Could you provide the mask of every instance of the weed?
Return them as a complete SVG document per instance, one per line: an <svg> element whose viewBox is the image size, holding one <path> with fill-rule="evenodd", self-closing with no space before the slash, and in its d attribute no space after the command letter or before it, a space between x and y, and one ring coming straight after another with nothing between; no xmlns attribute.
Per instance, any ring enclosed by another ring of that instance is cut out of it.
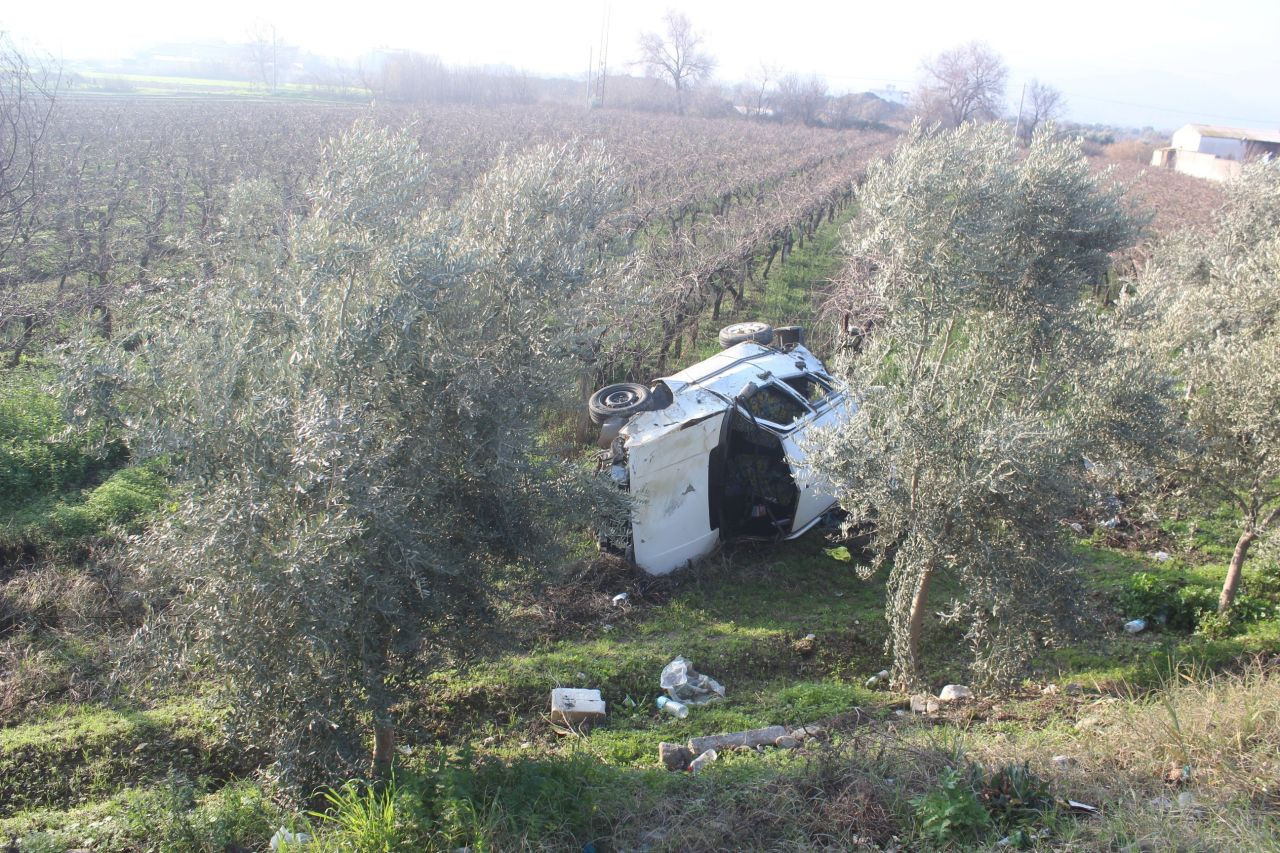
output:
<svg viewBox="0 0 1280 853"><path fill-rule="evenodd" d="M983 783L980 795L981 801L997 826L1003 831L1010 832L1042 821L1045 816L1054 812L1056 807L1049 783L1030 769L1029 762L1025 761L1020 764L1006 764L997 769Z"/></svg>
<svg viewBox="0 0 1280 853"><path fill-rule="evenodd" d="M948 767L941 772L934 788L926 793L911 800L922 833L935 843L946 844L979 840L992 829L991 817L980 800L975 783L981 772L971 766L963 770Z"/></svg>
<svg viewBox="0 0 1280 853"><path fill-rule="evenodd" d="M321 797L328 806L322 811L310 811L309 816L318 822L315 844L306 848L321 851L355 851L359 853L392 853L396 851L422 849L427 831L421 795L412 786L402 787L394 775L384 782L372 783L353 780L324 792Z"/></svg>

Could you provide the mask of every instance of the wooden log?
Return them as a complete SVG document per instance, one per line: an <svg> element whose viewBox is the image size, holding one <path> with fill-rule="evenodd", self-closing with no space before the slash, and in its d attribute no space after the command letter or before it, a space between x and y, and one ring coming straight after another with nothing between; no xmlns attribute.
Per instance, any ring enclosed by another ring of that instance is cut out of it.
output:
<svg viewBox="0 0 1280 853"><path fill-rule="evenodd" d="M738 746L753 747L760 745L773 745L778 738L789 735L789 730L782 726L772 726L764 728L692 738L687 746L694 755L699 755L710 749L721 750Z"/></svg>

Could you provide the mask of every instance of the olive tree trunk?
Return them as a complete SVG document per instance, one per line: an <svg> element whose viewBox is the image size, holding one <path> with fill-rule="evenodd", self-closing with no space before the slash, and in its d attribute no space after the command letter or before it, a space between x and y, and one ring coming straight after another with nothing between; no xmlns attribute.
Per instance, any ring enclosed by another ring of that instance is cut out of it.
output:
<svg viewBox="0 0 1280 853"><path fill-rule="evenodd" d="M906 660L909 669L905 676L914 681L920 671L919 660L919 649L923 630L928 594L934 570L932 563L922 571L917 583L916 588L912 596L907 628L906 647Z"/></svg>
<svg viewBox="0 0 1280 853"><path fill-rule="evenodd" d="M1219 599L1218 610L1219 614L1226 614L1232 606L1237 593L1241 577L1243 565L1247 557L1248 550L1257 537L1256 532L1249 530L1242 534L1234 549L1225 581Z"/></svg>
<svg viewBox="0 0 1280 853"><path fill-rule="evenodd" d="M375 721L374 728L374 740L371 767L371 777L376 779L388 777L391 771L395 746L395 729L389 718Z"/></svg>
<svg viewBox="0 0 1280 853"><path fill-rule="evenodd" d="M1280 518L1280 507L1276 507L1259 525L1251 525L1243 532L1234 549L1218 604L1218 613L1226 615L1232 607L1241 581L1243 568L1250 548L1263 532Z"/></svg>

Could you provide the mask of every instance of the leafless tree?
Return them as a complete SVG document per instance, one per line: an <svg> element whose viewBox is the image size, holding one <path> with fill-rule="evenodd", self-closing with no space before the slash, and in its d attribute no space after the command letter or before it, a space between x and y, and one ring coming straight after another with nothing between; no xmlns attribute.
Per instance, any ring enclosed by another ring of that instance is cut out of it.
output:
<svg viewBox="0 0 1280 853"><path fill-rule="evenodd" d="M260 22L253 27L248 48L251 60L255 67L258 78L264 86L274 93L278 87L278 62L279 44L276 28L272 23Z"/></svg>
<svg viewBox="0 0 1280 853"><path fill-rule="evenodd" d="M1024 139L1029 140L1040 125L1059 120L1065 111L1065 102L1060 91L1052 86L1033 79L1028 86L1026 108L1021 112L1019 131Z"/></svg>
<svg viewBox="0 0 1280 853"><path fill-rule="evenodd" d="M1004 104L1007 69L1002 58L984 43L975 41L942 53L922 63L924 74L916 94L916 113L931 121L937 121L948 127L955 127L967 121L989 121L999 116Z"/></svg>
<svg viewBox="0 0 1280 853"><path fill-rule="evenodd" d="M60 80L58 71L28 58L4 32L0 30L0 269L7 254L23 231L24 223L36 201L39 154L47 130Z"/></svg>
<svg viewBox="0 0 1280 853"><path fill-rule="evenodd" d="M676 112L683 114L686 101L687 90L693 85L709 76L715 69L716 61L705 49L702 35L696 32L685 15L669 9L664 18L666 34L650 32L641 35L639 45L641 53L640 63L650 75L669 80L674 88Z"/></svg>
<svg viewBox="0 0 1280 853"><path fill-rule="evenodd" d="M783 120L792 123L801 123L812 126L817 124L821 113L827 102L827 85L822 79L815 75L804 77L794 74L789 74L778 81L776 91L773 98L776 109Z"/></svg>
<svg viewBox="0 0 1280 853"><path fill-rule="evenodd" d="M752 117L761 117L765 115L768 104L770 92L770 84L776 83L779 69L763 61L757 69L744 81L736 87L736 99L747 116Z"/></svg>

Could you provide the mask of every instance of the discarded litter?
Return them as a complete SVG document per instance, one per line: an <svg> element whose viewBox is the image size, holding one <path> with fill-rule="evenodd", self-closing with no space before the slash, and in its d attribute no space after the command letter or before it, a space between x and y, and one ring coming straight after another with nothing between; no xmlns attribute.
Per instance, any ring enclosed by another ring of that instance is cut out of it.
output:
<svg viewBox="0 0 1280 853"><path fill-rule="evenodd" d="M700 754L689 764L688 769L691 773L698 773L708 764L715 761L719 755L715 749L708 749Z"/></svg>
<svg viewBox="0 0 1280 853"><path fill-rule="evenodd" d="M1125 623L1124 630L1131 634L1135 634L1144 630L1147 626L1146 620L1139 618Z"/></svg>
<svg viewBox="0 0 1280 853"><path fill-rule="evenodd" d="M598 689L556 688L551 691L551 719L553 723L566 723L570 724L602 719L606 716L606 704Z"/></svg>
<svg viewBox="0 0 1280 853"><path fill-rule="evenodd" d="M1148 556L1154 560L1161 563L1166 562L1172 559L1171 555L1167 552L1160 550L1158 551L1148 552Z"/></svg>
<svg viewBox="0 0 1280 853"><path fill-rule="evenodd" d="M621 606L629 601L629 594L625 592L621 592L612 597L611 601L613 606L617 607Z"/></svg>
<svg viewBox="0 0 1280 853"><path fill-rule="evenodd" d="M666 696L659 696L656 700L656 704L659 710L664 711L680 719L686 718L689 712L688 707L683 703Z"/></svg>
<svg viewBox="0 0 1280 853"><path fill-rule="evenodd" d="M865 687L872 688L883 682L887 682L890 676L888 670L882 670L868 678L865 683Z"/></svg>
<svg viewBox="0 0 1280 853"><path fill-rule="evenodd" d="M280 849L282 844L291 847L298 847L310 844L310 836L305 833L295 833L289 830L285 827L281 826L270 839L269 844L269 848L274 851Z"/></svg>
<svg viewBox="0 0 1280 853"><path fill-rule="evenodd" d="M1074 811L1095 815L1101 813L1100 809L1091 805L1069 799L1067 802L1068 807Z"/></svg>
<svg viewBox="0 0 1280 853"><path fill-rule="evenodd" d="M826 739L828 735L825 729L818 725L814 724L810 724L791 730L791 736L797 740L802 742L810 738L822 739Z"/></svg>
<svg viewBox="0 0 1280 853"><path fill-rule="evenodd" d="M718 682L708 676L695 671L691 663L682 656L678 656L663 669L660 676L660 686L665 689L670 697L688 705L700 705L725 697L725 688Z"/></svg>

